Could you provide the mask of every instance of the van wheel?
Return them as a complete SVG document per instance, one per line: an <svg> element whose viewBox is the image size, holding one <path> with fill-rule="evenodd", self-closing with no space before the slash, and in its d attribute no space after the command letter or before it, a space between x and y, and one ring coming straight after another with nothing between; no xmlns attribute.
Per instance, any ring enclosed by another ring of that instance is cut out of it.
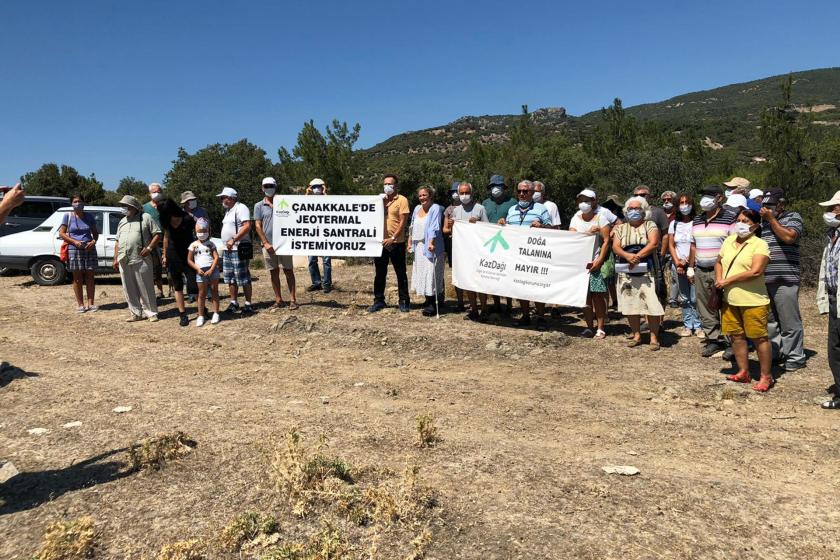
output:
<svg viewBox="0 0 840 560"><path fill-rule="evenodd" d="M65 266L59 259L53 258L47 258L36 261L31 267L31 274L35 282L40 285L47 286L52 286L60 284L64 282L66 275L66 270Z"/></svg>

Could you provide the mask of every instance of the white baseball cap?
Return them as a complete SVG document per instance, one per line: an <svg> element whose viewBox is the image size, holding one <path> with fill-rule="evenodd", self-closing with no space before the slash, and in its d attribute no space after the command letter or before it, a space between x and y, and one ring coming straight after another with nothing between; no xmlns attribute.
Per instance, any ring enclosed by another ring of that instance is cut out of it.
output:
<svg viewBox="0 0 840 560"><path fill-rule="evenodd" d="M583 189L582 191L577 194L577 196L584 196L589 198L596 199L597 198L596 194L593 190L589 189Z"/></svg>
<svg viewBox="0 0 840 560"><path fill-rule="evenodd" d="M749 200L753 200L758 197L763 196L764 193L762 189L754 188L749 191Z"/></svg>
<svg viewBox="0 0 840 560"><path fill-rule="evenodd" d="M225 197L236 198L238 197L237 192L235 189L229 187L225 187L221 190L223 191L215 196L220 197Z"/></svg>
<svg viewBox="0 0 840 560"><path fill-rule="evenodd" d="M309 182L309 186L322 186L325 184L323 180L319 178L314 178Z"/></svg>
<svg viewBox="0 0 840 560"><path fill-rule="evenodd" d="M272 177L265 177L262 181L262 186L269 185L271 185L276 186L276 182L274 178Z"/></svg>
<svg viewBox="0 0 840 560"><path fill-rule="evenodd" d="M746 198L742 195L738 194L733 194L735 195L730 195L727 199L725 204L734 208L737 207L747 208L747 202Z"/></svg>

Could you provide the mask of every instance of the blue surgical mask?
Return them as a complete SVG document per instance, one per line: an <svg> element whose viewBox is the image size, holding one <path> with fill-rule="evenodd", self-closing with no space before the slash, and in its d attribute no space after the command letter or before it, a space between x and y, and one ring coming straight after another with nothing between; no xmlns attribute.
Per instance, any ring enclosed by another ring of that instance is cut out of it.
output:
<svg viewBox="0 0 840 560"><path fill-rule="evenodd" d="M638 221L642 220L643 214L640 209L629 209L625 214L627 219L631 222Z"/></svg>
<svg viewBox="0 0 840 560"><path fill-rule="evenodd" d="M526 208L528 208L530 204L530 201L526 200L519 200L518 202L518 206L523 209Z"/></svg>
<svg viewBox="0 0 840 560"><path fill-rule="evenodd" d="M686 215L690 214L692 210L692 205L688 204L684 204L679 206L679 210L681 214Z"/></svg>

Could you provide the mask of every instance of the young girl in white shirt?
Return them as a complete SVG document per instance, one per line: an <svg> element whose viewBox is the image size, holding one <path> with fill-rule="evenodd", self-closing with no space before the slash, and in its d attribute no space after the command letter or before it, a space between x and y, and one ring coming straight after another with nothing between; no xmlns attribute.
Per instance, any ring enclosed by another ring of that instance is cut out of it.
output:
<svg viewBox="0 0 840 560"><path fill-rule="evenodd" d="M196 279L199 291L198 300L198 317L195 326L202 327L205 322L205 309L208 285L211 290L214 311L210 324L216 324L220 322L218 285L219 281L219 255L215 244L210 240L209 223L205 220L199 219L196 223L196 235L198 239L189 246L188 261L189 266L195 270L197 274Z"/></svg>

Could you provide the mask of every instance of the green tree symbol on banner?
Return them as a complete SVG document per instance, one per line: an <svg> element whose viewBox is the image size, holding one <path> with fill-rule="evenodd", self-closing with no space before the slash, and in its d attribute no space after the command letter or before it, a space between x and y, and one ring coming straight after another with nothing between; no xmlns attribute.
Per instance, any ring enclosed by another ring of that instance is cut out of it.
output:
<svg viewBox="0 0 840 560"><path fill-rule="evenodd" d="M281 199L279 206L280 209L284 209L288 208L289 204L288 203L285 199Z"/></svg>
<svg viewBox="0 0 840 560"><path fill-rule="evenodd" d="M490 253L494 253L496 249L497 245L501 245L501 247L505 250L509 249L509 245L503 237L502 231L498 231L495 235L484 243L483 246L486 247L490 244Z"/></svg>

